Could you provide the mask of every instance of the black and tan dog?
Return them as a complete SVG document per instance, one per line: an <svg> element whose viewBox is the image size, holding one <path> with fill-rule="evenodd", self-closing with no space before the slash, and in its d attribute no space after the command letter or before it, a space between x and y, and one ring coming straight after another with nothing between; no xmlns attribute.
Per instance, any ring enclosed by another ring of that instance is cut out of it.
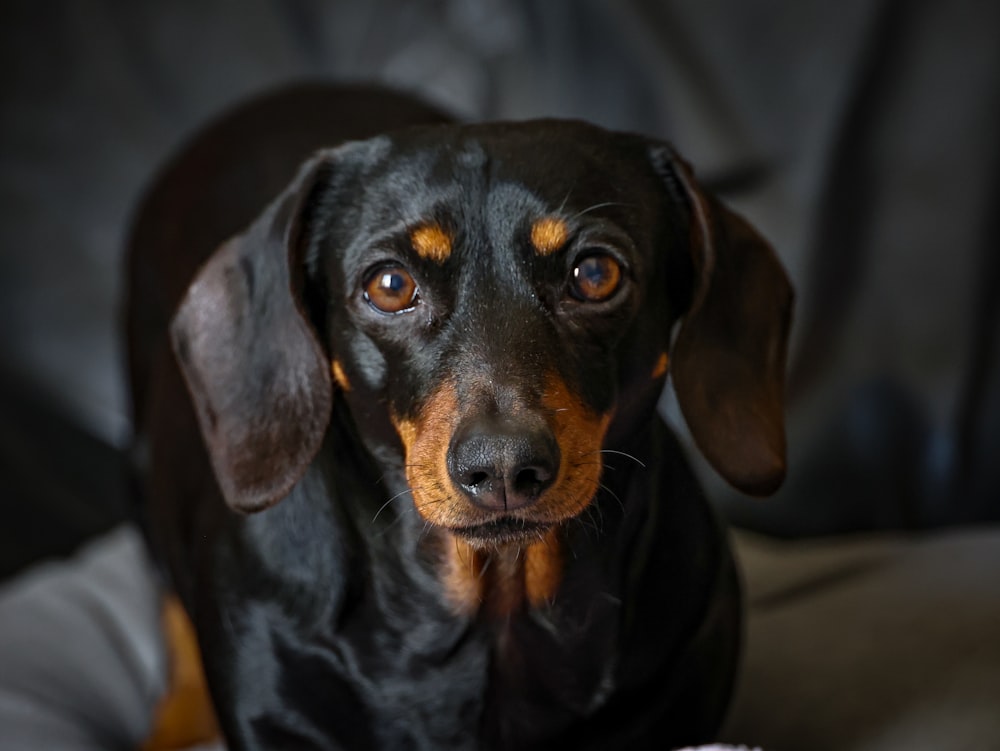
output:
<svg viewBox="0 0 1000 751"><path fill-rule="evenodd" d="M231 749L664 748L711 739L727 703L741 639L738 583L726 539L655 407L669 372L696 445L734 486L758 495L774 490L784 476L783 373L791 300L789 285L769 246L746 223L697 186L689 169L665 143L569 121L455 126L428 107L391 93L307 86L266 97L227 116L196 139L162 175L140 211L131 255L130 356L150 534L196 627L221 728ZM318 146L343 142L311 157L282 191L296 164Z"/></svg>

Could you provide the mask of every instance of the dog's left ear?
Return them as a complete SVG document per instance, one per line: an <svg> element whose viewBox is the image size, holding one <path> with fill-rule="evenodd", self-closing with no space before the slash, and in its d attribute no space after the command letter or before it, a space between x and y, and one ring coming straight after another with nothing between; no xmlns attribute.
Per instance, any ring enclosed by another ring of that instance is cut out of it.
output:
<svg viewBox="0 0 1000 751"><path fill-rule="evenodd" d="M176 312L170 328L172 343L193 402L201 430L224 499L235 509L249 513L269 507L287 495L317 453L326 431L332 404L332 385L328 361L302 306L302 246L318 188L331 176L335 152L322 152L302 167L292 183L245 232L222 245L199 271Z"/></svg>
<svg viewBox="0 0 1000 751"><path fill-rule="evenodd" d="M694 277L691 302L672 347L671 376L681 409L696 444L715 469L738 490L755 495L769 495L781 485L786 471L786 443L784 423L784 392L787 345L794 297L791 285L772 248L751 225L698 185L689 166L667 146L656 146L652 152L653 164L672 189L680 188L691 213L691 248Z"/></svg>

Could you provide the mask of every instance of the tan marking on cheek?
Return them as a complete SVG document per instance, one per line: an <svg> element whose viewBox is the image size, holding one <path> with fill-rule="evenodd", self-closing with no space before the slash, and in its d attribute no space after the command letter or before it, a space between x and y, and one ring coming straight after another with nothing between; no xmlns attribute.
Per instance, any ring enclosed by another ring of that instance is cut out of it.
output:
<svg viewBox="0 0 1000 751"><path fill-rule="evenodd" d="M669 368L669 355L665 352L663 352L658 359L652 373L652 377L654 380L663 377L667 372Z"/></svg>
<svg viewBox="0 0 1000 751"><path fill-rule="evenodd" d="M564 220L554 217L545 217L536 221L531 228L531 242L538 254L544 256L550 255L565 245L569 236L568 226Z"/></svg>
<svg viewBox="0 0 1000 751"><path fill-rule="evenodd" d="M405 451L409 453L412 445L416 437L417 427L414 421L406 419L398 419L394 417L392 421L399 435Z"/></svg>
<svg viewBox="0 0 1000 751"><path fill-rule="evenodd" d="M411 232L410 236L412 247L421 258L427 259L439 264L443 263L449 258L452 251L452 239L439 225L430 224L419 227Z"/></svg>
<svg viewBox="0 0 1000 751"><path fill-rule="evenodd" d="M603 465L601 451L605 434L612 417L612 413L600 414L594 412L585 405L580 397L570 391L563 380L554 373L547 377L543 405L550 411L553 429L562 457L556 481L543 498L543 502L549 506L549 513L560 519L575 517L589 505L598 490Z"/></svg>
<svg viewBox="0 0 1000 751"><path fill-rule="evenodd" d="M342 365L339 360L334 360L331 365L331 372L334 380L341 390L345 392L350 392L351 386Z"/></svg>
<svg viewBox="0 0 1000 751"><path fill-rule="evenodd" d="M446 383L430 396L414 419L394 418L393 422L404 446L407 481L413 496L415 507L425 520L441 526L459 526L464 523L465 502L453 487L447 469L447 452L458 416L457 397L453 387Z"/></svg>

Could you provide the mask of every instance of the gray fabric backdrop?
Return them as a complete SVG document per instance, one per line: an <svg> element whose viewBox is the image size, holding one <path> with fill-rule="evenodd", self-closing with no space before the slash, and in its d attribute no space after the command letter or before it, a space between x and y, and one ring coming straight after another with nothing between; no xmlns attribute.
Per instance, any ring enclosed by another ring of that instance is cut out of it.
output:
<svg viewBox="0 0 1000 751"><path fill-rule="evenodd" d="M777 499L756 502L732 494L704 471L713 495L737 524L790 537L876 528L900 529L1000 519L1000 137L1000 4L965 0L807 0L664 2L637 0L192 1L6 0L0 8L0 379L0 577L42 555L60 553L125 516L125 492L115 451L129 436L117 324L123 242L136 196L161 161L204 119L260 88L305 77L384 81L417 91L469 118L572 116L669 138L773 240L800 291L790 387L791 475ZM786 546L749 536L740 542L751 590L747 668L725 737L774 749L985 748L996 742L997 632L996 529L913 539L903 536ZM116 533L67 568L38 570L4 587L0 604L21 619L6 618L0 668L4 705L36 739L65 713L67 738L84 734L100 748L140 734L163 678L142 554L128 531ZM100 685L137 691L130 699L95 693L90 675L104 676ZM82 656L93 658L66 684L66 667ZM107 715L81 714L98 695ZM24 703L27 696L43 699L43 714ZM662 407L677 417L669 393Z"/></svg>
<svg viewBox="0 0 1000 751"><path fill-rule="evenodd" d="M729 197L775 242L799 289L790 416L792 475L776 502L751 502L714 488L737 523L794 535L876 526L914 526L1000 517L1000 385L998 315L1000 272L996 243L1000 189L1000 4L958 0L946 3L881 0L664 3L651 0L378 0L368 3L260 0L207 0L195 3L7 0L0 11L1 120L0 129L0 337L4 343L3 370L40 388L46 399L102 438L121 444L128 432L116 325L122 246L134 200L154 169L193 128L229 103L266 86L304 77L383 81L421 92L469 118L572 116L671 138L709 178L764 168L763 178Z"/></svg>

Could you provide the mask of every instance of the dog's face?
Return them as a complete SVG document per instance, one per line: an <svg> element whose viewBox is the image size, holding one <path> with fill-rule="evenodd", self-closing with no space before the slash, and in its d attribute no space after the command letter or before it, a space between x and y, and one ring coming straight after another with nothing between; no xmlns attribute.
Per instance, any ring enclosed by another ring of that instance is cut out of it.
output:
<svg viewBox="0 0 1000 751"><path fill-rule="evenodd" d="M318 155L248 232L223 246L199 274L175 319L173 337L224 496L234 507L252 511L281 500L311 461L325 432L332 398L346 398L358 430L379 456L403 465L418 513L478 548L537 538L586 509L599 488L603 448L630 438L651 415L670 363L682 408L701 449L728 480L747 491L768 492L783 475L782 378L790 304L789 286L769 247L745 223L700 190L667 146L577 123L536 123L425 128L345 146ZM679 317L684 325L672 341L672 326Z"/></svg>
<svg viewBox="0 0 1000 751"><path fill-rule="evenodd" d="M398 436L414 503L424 519L455 532L475 546L539 537L551 526L577 515L589 504L598 487L605 433L618 416L620 395L640 396L649 415L663 376L672 316L666 282L671 273L687 277L677 287L691 287L686 206L664 199L662 183L647 161L623 156L628 147L587 127L549 124L513 127L432 129L409 134L406 138L358 147L357 161L339 174L340 186L320 201L323 217L311 231L305 258L325 318L322 327L335 378L361 429L377 434L372 443L385 443L384 419Z"/></svg>

